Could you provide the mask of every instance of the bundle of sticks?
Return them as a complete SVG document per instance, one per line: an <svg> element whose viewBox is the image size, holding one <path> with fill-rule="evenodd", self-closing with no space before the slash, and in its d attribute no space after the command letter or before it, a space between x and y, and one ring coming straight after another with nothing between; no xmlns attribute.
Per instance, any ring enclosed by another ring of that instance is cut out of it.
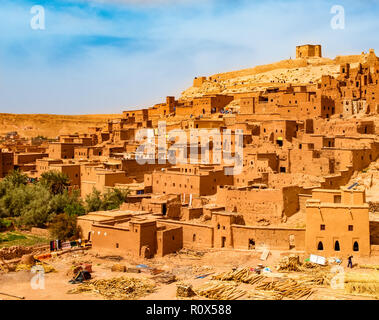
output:
<svg viewBox="0 0 379 320"><path fill-rule="evenodd" d="M219 300L235 300L245 295L246 291L237 288L236 284L227 283L215 281L205 283L202 287L195 289L195 293L200 296L210 299Z"/></svg>
<svg viewBox="0 0 379 320"><path fill-rule="evenodd" d="M373 296L375 299L379 299L379 272L371 272L369 273L346 273L344 278L345 286L345 293L357 295Z"/></svg>
<svg viewBox="0 0 379 320"><path fill-rule="evenodd" d="M248 294L248 298L254 300L282 300L283 296L283 295L277 292L273 291L265 291L251 290Z"/></svg>
<svg viewBox="0 0 379 320"><path fill-rule="evenodd" d="M248 268L244 268L238 270L222 273L211 278L215 280L228 281L233 281L245 283L253 285L258 283L267 277L264 276L255 274Z"/></svg>
<svg viewBox="0 0 379 320"><path fill-rule="evenodd" d="M284 298L293 299L295 300L308 297L312 294L313 290L307 286L303 284L292 279L283 279L279 278L277 279L268 279L262 282L255 287L255 291L256 290L272 291L279 294Z"/></svg>
<svg viewBox="0 0 379 320"><path fill-rule="evenodd" d="M310 272L304 275L299 277L300 282L305 285L313 285L324 286L329 285L332 277L332 274L325 271L319 270L318 271Z"/></svg>
<svg viewBox="0 0 379 320"><path fill-rule="evenodd" d="M86 293L93 293L101 295L107 299L114 300L127 300L136 299L151 293L155 291L155 285L149 281L142 279L131 278L121 277L122 278L102 279L96 280L80 284L75 288L68 291L67 293L71 294Z"/></svg>

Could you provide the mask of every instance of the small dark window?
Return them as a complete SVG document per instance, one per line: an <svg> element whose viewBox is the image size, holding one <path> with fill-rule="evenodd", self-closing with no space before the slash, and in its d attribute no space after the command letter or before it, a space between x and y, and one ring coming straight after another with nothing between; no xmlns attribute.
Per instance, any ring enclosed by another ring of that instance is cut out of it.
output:
<svg viewBox="0 0 379 320"><path fill-rule="evenodd" d="M359 252L359 245L357 241L355 241L353 247L353 251L357 252L358 250Z"/></svg>
<svg viewBox="0 0 379 320"><path fill-rule="evenodd" d="M318 243L317 250L322 251L323 251L323 244L321 241Z"/></svg>
<svg viewBox="0 0 379 320"><path fill-rule="evenodd" d="M336 242L335 240L334 250L336 251L340 251L340 245L338 239Z"/></svg>
<svg viewBox="0 0 379 320"><path fill-rule="evenodd" d="M323 224L320 225L320 230L323 230L321 231L325 230L325 225Z"/></svg>
<svg viewBox="0 0 379 320"><path fill-rule="evenodd" d="M353 225L349 225L348 227L348 231L353 231Z"/></svg>
<svg viewBox="0 0 379 320"><path fill-rule="evenodd" d="M119 248L119 243L116 243L116 248Z"/></svg>

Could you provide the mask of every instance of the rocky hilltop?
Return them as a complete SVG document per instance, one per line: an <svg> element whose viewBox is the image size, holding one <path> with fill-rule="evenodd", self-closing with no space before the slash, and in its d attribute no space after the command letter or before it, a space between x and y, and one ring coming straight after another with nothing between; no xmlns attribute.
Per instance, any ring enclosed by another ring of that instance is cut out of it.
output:
<svg viewBox="0 0 379 320"><path fill-rule="evenodd" d="M359 55L338 56L334 59L318 57L309 57L284 60L270 64L258 66L251 68L228 72L216 74L204 78L203 82L189 88L182 92L181 100L188 100L208 94L231 94L258 91L263 91L269 87L284 83L296 85L306 85L319 83L323 75L338 76L340 71L340 65L344 63L349 63L353 69L357 67L358 63L367 63L372 57L372 51L368 53L363 53Z"/></svg>

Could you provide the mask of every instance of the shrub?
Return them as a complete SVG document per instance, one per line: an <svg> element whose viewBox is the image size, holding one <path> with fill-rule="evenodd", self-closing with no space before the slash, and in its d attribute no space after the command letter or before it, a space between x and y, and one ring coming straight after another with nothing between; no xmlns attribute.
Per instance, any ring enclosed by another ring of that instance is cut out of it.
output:
<svg viewBox="0 0 379 320"><path fill-rule="evenodd" d="M75 190L70 193L66 190L63 193L52 196L49 205L51 210L54 214L67 213L71 215L81 215L85 213L85 210L78 190Z"/></svg>
<svg viewBox="0 0 379 320"><path fill-rule="evenodd" d="M100 211L102 207L102 204L101 193L96 189L94 187L92 193L87 195L85 200L86 206L86 212L91 212Z"/></svg>
<svg viewBox="0 0 379 320"><path fill-rule="evenodd" d="M56 239L65 240L69 240L73 238L78 238L79 234L79 229L77 225L76 218L76 216L70 216L66 214L58 214L53 220L49 227L49 231L52 237Z"/></svg>
<svg viewBox="0 0 379 320"><path fill-rule="evenodd" d="M45 188L39 185L30 185L28 186L31 191L32 196L29 202L24 205L21 211L20 221L22 225L31 226L43 227L49 219L49 215L52 213L49 206L49 202L51 198L49 191Z"/></svg>
<svg viewBox="0 0 379 320"><path fill-rule="evenodd" d="M0 219L0 230L2 230L2 231L11 229L13 226L13 221L9 219L3 218L4 219Z"/></svg>
<svg viewBox="0 0 379 320"><path fill-rule="evenodd" d="M91 212L105 210L109 210L118 209L122 203L124 203L126 198L129 194L129 190L122 190L115 188L117 189L109 190L105 194L101 195L101 194L98 190L94 189L91 194L87 195L85 202L86 202L86 212Z"/></svg>
<svg viewBox="0 0 379 320"><path fill-rule="evenodd" d="M28 183L28 179L27 175L23 173L18 170L13 170L7 174L1 182L1 183L6 185L7 187L16 188L22 185L26 185Z"/></svg>

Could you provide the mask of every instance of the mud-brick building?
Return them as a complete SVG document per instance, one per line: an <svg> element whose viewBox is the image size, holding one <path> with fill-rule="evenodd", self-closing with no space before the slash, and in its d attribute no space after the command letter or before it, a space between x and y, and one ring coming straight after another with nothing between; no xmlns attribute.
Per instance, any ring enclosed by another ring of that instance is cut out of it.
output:
<svg viewBox="0 0 379 320"><path fill-rule="evenodd" d="M295 186L288 186L276 189L259 186L254 185L245 187L225 186L218 187L216 203L225 207L228 212L238 212L242 214L246 225L255 225L260 221L268 221L271 223L281 223L284 217L289 217L298 211L299 207L298 195L302 192L302 188Z"/></svg>
<svg viewBox="0 0 379 320"><path fill-rule="evenodd" d="M362 256L370 256L370 236L369 213L369 206L365 201L365 189L359 187L350 189L345 187L338 190L329 190L317 189L313 190L311 199L306 202L306 236L305 243L307 252L324 256L336 256L340 257L352 254Z"/></svg>
<svg viewBox="0 0 379 320"><path fill-rule="evenodd" d="M194 98L192 111L194 115L201 115L218 113L228 105L234 99L233 96L224 95L218 94L214 95L207 95L202 97L198 97Z"/></svg>
<svg viewBox="0 0 379 320"><path fill-rule="evenodd" d="M77 217L77 224L80 229L81 234L82 238L89 240L93 239L92 238L92 225L99 223L106 223L111 222L116 223L129 220L132 215L130 211L125 210L121 211L115 210L109 211L102 211L92 212L83 216ZM140 213L134 212L135 215Z"/></svg>
<svg viewBox="0 0 379 320"><path fill-rule="evenodd" d="M12 152L3 152L1 149L0 152L0 177L5 177L8 173L14 169L14 153Z"/></svg>
<svg viewBox="0 0 379 320"><path fill-rule="evenodd" d="M218 185L229 185L233 184L233 176L224 174L224 168L221 168L208 165L189 165L182 165L153 172L151 176L152 188L154 194L180 194L198 196L203 196L216 194Z"/></svg>
<svg viewBox="0 0 379 320"><path fill-rule="evenodd" d="M162 256L166 254L175 252L181 249L183 245L182 228L175 226L168 227L164 226L158 226L156 220L142 219L133 219L124 223L107 222L99 223L92 225L92 245L95 250L112 250L113 252L128 253L138 256L149 258L155 255Z"/></svg>
<svg viewBox="0 0 379 320"><path fill-rule="evenodd" d="M169 226L181 226L183 235L183 248L204 249L215 248L222 249L261 250L266 248L273 250L304 250L305 246L305 228L294 228L263 226L253 226L245 225L241 214L225 211L212 211L212 217L209 223L198 223L183 221L179 221L160 219L158 224Z"/></svg>
<svg viewBox="0 0 379 320"><path fill-rule="evenodd" d="M269 141L275 144L280 147L281 147L288 142L292 142L292 138L296 137L298 129L297 121L285 120L271 120L267 121L262 121L261 128L260 137L262 140Z"/></svg>
<svg viewBox="0 0 379 320"><path fill-rule="evenodd" d="M314 45L309 44L305 45L301 45L296 47L296 58L301 58L318 57L322 58L322 52L321 45Z"/></svg>
<svg viewBox="0 0 379 320"><path fill-rule="evenodd" d="M83 145L79 143L70 143L54 142L49 144L48 150L48 154L49 158L56 159L73 159L75 155L75 147L78 147Z"/></svg>

